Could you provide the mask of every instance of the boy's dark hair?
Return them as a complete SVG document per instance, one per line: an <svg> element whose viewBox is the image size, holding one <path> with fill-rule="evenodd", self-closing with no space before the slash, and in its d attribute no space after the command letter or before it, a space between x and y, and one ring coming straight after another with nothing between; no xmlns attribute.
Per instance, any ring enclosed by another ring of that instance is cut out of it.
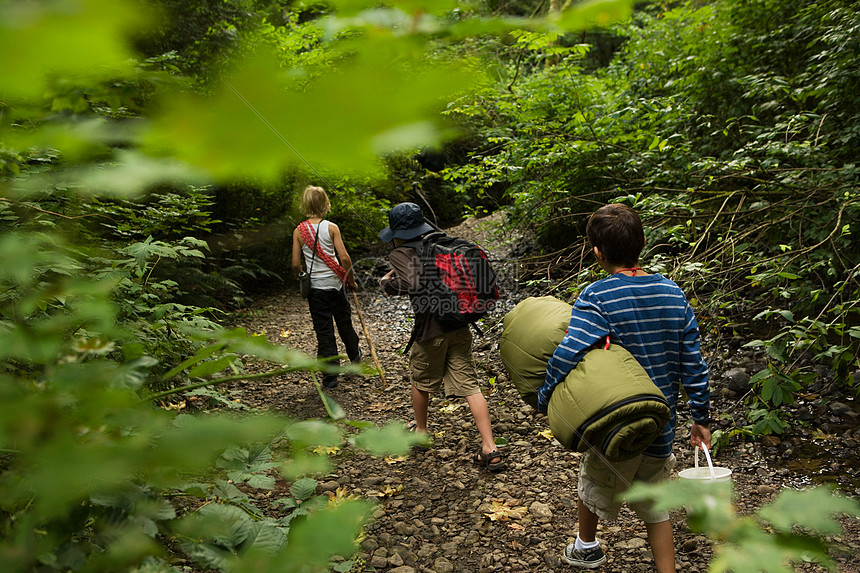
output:
<svg viewBox="0 0 860 573"><path fill-rule="evenodd" d="M631 208L623 204L609 204L602 207L590 216L586 228L586 232L589 242L600 250L610 265L631 267L635 266L645 245L645 238L642 223L637 213Z"/></svg>

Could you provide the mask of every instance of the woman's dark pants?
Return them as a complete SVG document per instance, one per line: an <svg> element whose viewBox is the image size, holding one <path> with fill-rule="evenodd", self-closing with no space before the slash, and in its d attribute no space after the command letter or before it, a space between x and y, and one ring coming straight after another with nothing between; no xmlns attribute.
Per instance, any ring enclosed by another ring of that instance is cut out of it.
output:
<svg viewBox="0 0 860 573"><path fill-rule="evenodd" d="M328 358L339 354L334 329L335 323L341 339L346 349L346 353L350 360L355 360L360 356L359 343L359 338L353 326L351 318L351 310L345 287L338 290L324 290L311 288L308 295L308 301L313 325L316 333L318 346L317 351L318 358ZM337 384L337 374L325 374L323 381L325 386L332 387ZM334 360L330 364L338 365L340 361Z"/></svg>

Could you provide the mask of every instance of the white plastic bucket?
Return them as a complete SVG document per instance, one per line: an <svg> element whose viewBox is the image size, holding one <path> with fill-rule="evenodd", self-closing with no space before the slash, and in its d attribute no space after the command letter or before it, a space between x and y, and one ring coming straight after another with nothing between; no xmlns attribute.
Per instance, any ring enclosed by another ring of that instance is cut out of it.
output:
<svg viewBox="0 0 860 573"><path fill-rule="evenodd" d="M695 467L683 470L679 472L679 478L684 479L702 481L724 482L731 481L732 470L722 467L715 467L712 462L711 457L707 448L704 444L701 444L701 448L704 452L708 463L708 467L699 467L699 448L695 448Z"/></svg>

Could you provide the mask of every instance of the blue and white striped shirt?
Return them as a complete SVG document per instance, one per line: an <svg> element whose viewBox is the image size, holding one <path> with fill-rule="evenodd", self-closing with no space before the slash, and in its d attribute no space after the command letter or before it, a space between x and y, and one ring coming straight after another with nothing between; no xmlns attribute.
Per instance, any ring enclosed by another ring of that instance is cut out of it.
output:
<svg viewBox="0 0 860 573"><path fill-rule="evenodd" d="M682 290L672 281L658 274L639 276L613 275L586 286L574 304L567 333L548 363L545 382L538 392L538 409L545 414L553 390L575 367L592 345L608 335L612 344L619 344L631 353L644 368L668 400L672 417L663 432L644 453L656 457L667 457L671 454L676 424L676 406L681 383L688 395L693 421L703 423L708 421L710 394L708 368L701 354L699 330L694 314Z"/></svg>

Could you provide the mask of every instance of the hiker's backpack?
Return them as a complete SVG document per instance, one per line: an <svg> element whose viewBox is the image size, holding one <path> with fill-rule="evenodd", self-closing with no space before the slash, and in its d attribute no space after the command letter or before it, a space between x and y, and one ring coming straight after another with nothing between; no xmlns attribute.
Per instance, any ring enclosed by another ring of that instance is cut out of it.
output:
<svg viewBox="0 0 860 573"><path fill-rule="evenodd" d="M419 294L411 299L417 318L431 314L445 329L453 329L473 323L493 310L499 295L495 274L484 251L472 242L437 232L425 236L421 242L409 245L415 248L422 263L423 286Z"/></svg>

